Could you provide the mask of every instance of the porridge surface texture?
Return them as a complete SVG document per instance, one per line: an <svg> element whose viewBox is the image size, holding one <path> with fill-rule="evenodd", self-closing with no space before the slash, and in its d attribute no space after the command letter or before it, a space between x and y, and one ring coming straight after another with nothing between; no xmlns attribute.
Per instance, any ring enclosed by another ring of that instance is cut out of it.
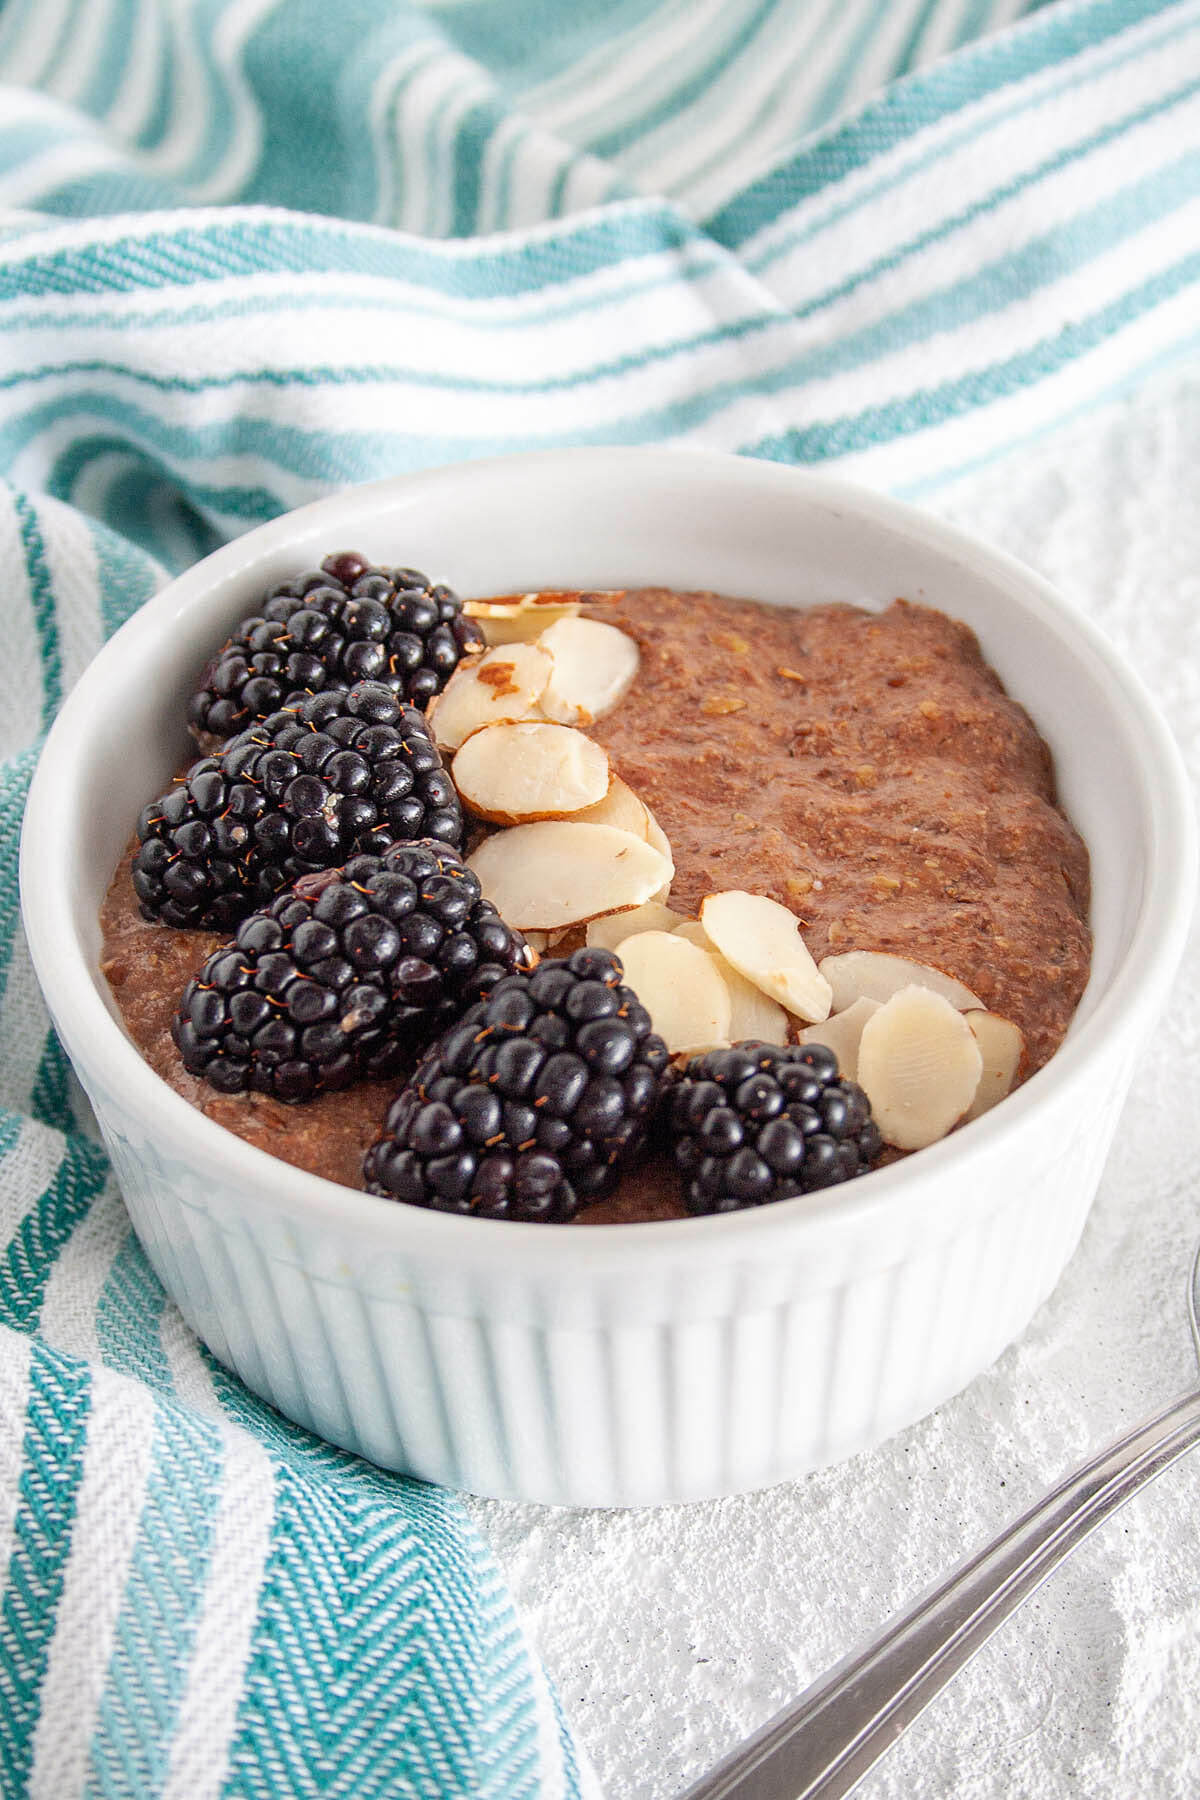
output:
<svg viewBox="0 0 1200 1800"><path fill-rule="evenodd" d="M1050 754L1025 712L1007 696L967 628L930 609L898 600L879 613L837 604L793 611L711 596L647 588L585 609L631 633L642 650L638 678L622 706L588 730L608 750L614 769L649 804L671 843L677 869L670 904L692 914L706 893L739 888L772 896L796 913L813 956L853 949L888 950L940 968L966 982L991 1010L1014 1020L1026 1035L1026 1076L1044 1063L1060 1043L1086 982L1090 957L1088 852L1056 803ZM361 1186L360 1155L375 1134L397 1083L369 1083L292 1108L258 1094L220 1095L183 1069L169 1031L182 988L224 935L173 930L140 918L125 856L102 913L105 970L128 1029L152 1067L191 1103L259 1148L346 1185ZM660 1218L682 1213L671 1171L652 1163L625 1179L616 1196L584 1210L580 1222Z"/></svg>

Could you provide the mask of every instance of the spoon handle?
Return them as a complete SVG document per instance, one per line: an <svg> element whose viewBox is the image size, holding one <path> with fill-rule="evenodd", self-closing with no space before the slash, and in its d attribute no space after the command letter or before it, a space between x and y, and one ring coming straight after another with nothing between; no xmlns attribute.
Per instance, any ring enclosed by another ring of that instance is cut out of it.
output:
<svg viewBox="0 0 1200 1800"><path fill-rule="evenodd" d="M1200 1392L1187 1395L1073 1471L981 1551L973 1555L862 1649L835 1667L686 1792L680 1800L834 1800L847 1795L944 1686L988 1640L997 1628L1101 1522L1200 1440Z"/></svg>

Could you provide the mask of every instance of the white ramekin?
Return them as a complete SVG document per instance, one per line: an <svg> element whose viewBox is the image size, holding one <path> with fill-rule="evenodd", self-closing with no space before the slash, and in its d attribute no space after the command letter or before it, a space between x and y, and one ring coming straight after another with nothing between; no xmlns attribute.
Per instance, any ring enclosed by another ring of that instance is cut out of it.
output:
<svg viewBox="0 0 1200 1800"><path fill-rule="evenodd" d="M1023 1331L1076 1246L1141 1045L1164 1002L1181 953L1196 883L1191 808L1179 755L1141 685L1094 629L1028 569L920 513L832 480L772 464L688 451L599 449L524 456L432 471L344 491L249 532L174 581L112 638L67 699L41 759L27 809L21 860L25 929L54 1020L99 1119L131 1216L155 1268L186 1318L221 1361L291 1418L383 1465L485 1495L578 1504L667 1503L766 1485L869 1447L959 1390ZM1066 1043L1050 1064L992 1113L917 1156L835 1190L728 1217L578 1229L464 1219L389 1203L303 1173L249 1147L192 1109L151 1072L125 1035L98 969L98 905L142 803L161 788L186 751L183 701L205 656L268 584L343 548L426 569L468 596L535 588L658 584L723 591L785 606L837 599L881 606L897 595L938 606L974 627L986 655L1052 745L1063 802L1092 851L1094 955L1092 978Z"/></svg>

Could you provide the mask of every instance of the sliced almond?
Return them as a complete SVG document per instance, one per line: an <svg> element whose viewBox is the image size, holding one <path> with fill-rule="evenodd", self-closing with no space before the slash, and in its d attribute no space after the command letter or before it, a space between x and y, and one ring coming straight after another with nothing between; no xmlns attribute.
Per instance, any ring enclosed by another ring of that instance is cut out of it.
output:
<svg viewBox="0 0 1200 1800"><path fill-rule="evenodd" d="M564 817L592 806L607 793L610 779L608 756L601 746L572 728L537 720L489 726L471 735L454 755L451 776L465 805L479 817L504 825Z"/></svg>
<svg viewBox="0 0 1200 1800"><path fill-rule="evenodd" d="M459 665L442 693L430 704L429 717L433 737L440 750L457 750L473 733L488 726L540 717L538 703L553 670L552 656L538 644L532 643L492 649Z"/></svg>
<svg viewBox="0 0 1200 1800"><path fill-rule="evenodd" d="M619 776L613 775L607 792L603 799L576 816L576 822L604 824L627 830L649 842L650 816L647 809L638 797Z"/></svg>
<svg viewBox="0 0 1200 1800"><path fill-rule="evenodd" d="M645 807L647 818L647 841L669 860L673 864L673 854L667 837L649 807Z"/></svg>
<svg viewBox="0 0 1200 1800"><path fill-rule="evenodd" d="M480 844L467 860L480 881L484 896L494 904L504 920L516 928L550 931L645 903L661 886L667 871L663 857L641 839L613 827L579 824L569 819L523 824L494 834Z"/></svg>
<svg viewBox="0 0 1200 1800"><path fill-rule="evenodd" d="M646 930L624 940L615 947L624 968L625 980L650 1014L654 1030L663 1037L672 1055L730 1043L731 997L712 956L671 932Z"/></svg>
<svg viewBox="0 0 1200 1800"><path fill-rule="evenodd" d="M960 981L938 969L891 953L859 950L827 956L817 965L831 986L833 1012L845 1011L860 997L885 1002L907 985L917 985L939 994L960 1011L982 1007L982 1001Z"/></svg>
<svg viewBox="0 0 1200 1800"><path fill-rule="evenodd" d="M806 1026L799 1034L800 1043L820 1043L825 1045L837 1056L840 1075L849 1080L857 1080L859 1046L862 1031L868 1019L880 1010L880 1002L863 997L842 1012L833 1014L822 1023Z"/></svg>
<svg viewBox="0 0 1200 1800"><path fill-rule="evenodd" d="M535 642L550 625L562 619L576 617L579 608L564 606L538 606L516 614L506 619L497 617L477 620L485 642L489 647L503 646L518 642Z"/></svg>
<svg viewBox="0 0 1200 1800"><path fill-rule="evenodd" d="M799 932L799 921L793 913L771 898L736 890L705 897L701 904L700 919L715 947L746 979L792 1013L810 1022L820 1022L829 1015L831 1000L830 985L819 972Z"/></svg>
<svg viewBox="0 0 1200 1800"><path fill-rule="evenodd" d="M541 709L548 718L564 724L587 725L614 709L631 687L640 661L638 648L634 640L614 626L586 618L566 618L543 632L537 642L553 657L553 671L540 698Z"/></svg>
<svg viewBox="0 0 1200 1800"><path fill-rule="evenodd" d="M700 920L687 920L673 928L675 934L705 949L713 958L730 992L731 1006L730 1042L758 1041L781 1045L787 1042L789 1025L788 1014L777 1002L748 980L716 949Z"/></svg>
<svg viewBox="0 0 1200 1800"><path fill-rule="evenodd" d="M645 931L672 932L684 917L659 901L648 901L644 905L620 912L601 916L590 921L586 929L586 943L614 950L623 941Z"/></svg>
<svg viewBox="0 0 1200 1800"><path fill-rule="evenodd" d="M782 1006L745 977L715 949L711 954L729 989L731 1002L730 1042L754 1041L782 1045L788 1041L789 1015Z"/></svg>
<svg viewBox="0 0 1200 1800"><path fill-rule="evenodd" d="M857 1079L870 1100L874 1118L885 1141L901 1149L914 1150L928 1146L946 1134L970 1107L979 1085L984 1059L966 1018L945 997L922 986L910 985L893 994L863 1026L859 1042Z"/></svg>
<svg viewBox="0 0 1200 1800"><path fill-rule="evenodd" d="M667 860L670 871L665 887L655 894L654 898L664 902L668 899L671 883L674 879L675 867L671 847L665 833L647 806L647 842Z"/></svg>
<svg viewBox="0 0 1200 1800"><path fill-rule="evenodd" d="M514 617L525 611L540 598L535 591L490 597L485 599L468 599L463 602L463 611L467 616L477 619Z"/></svg>
<svg viewBox="0 0 1200 1800"><path fill-rule="evenodd" d="M470 617L480 619L509 616L526 611L557 607L578 612L584 600L590 604L613 604L623 599L627 590L562 590L548 589L527 591L464 601L462 610Z"/></svg>
<svg viewBox="0 0 1200 1800"><path fill-rule="evenodd" d="M1020 1028L1013 1022L1001 1016L985 1011L971 1011L964 1014L968 1025L979 1044L983 1060L982 1072L975 1096L965 1115L966 1120L974 1119L987 1111L1009 1093L1021 1064L1025 1050L1025 1040Z"/></svg>
<svg viewBox="0 0 1200 1800"><path fill-rule="evenodd" d="M489 647L519 641L531 641L559 620L578 616L581 604L576 597L529 593L509 599L464 602L463 613L476 620Z"/></svg>

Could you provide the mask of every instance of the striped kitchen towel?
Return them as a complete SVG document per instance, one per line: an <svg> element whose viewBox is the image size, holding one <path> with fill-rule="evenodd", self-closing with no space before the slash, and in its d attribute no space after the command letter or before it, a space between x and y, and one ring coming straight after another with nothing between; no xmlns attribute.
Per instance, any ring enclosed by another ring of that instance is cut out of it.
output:
<svg viewBox="0 0 1200 1800"><path fill-rule="evenodd" d="M820 464L904 495L922 495L1193 349L1200 327L1200 0L572 0L8 0L0 14L0 534L5 654L0 674L0 1784L4 1799L291 1797L575 1796L595 1789L491 1559L454 1500L324 1447L257 1404L195 1341L150 1274L37 993L17 920L15 850L28 778L56 706L102 640L170 574L248 526L348 482L521 447L671 441Z"/></svg>

